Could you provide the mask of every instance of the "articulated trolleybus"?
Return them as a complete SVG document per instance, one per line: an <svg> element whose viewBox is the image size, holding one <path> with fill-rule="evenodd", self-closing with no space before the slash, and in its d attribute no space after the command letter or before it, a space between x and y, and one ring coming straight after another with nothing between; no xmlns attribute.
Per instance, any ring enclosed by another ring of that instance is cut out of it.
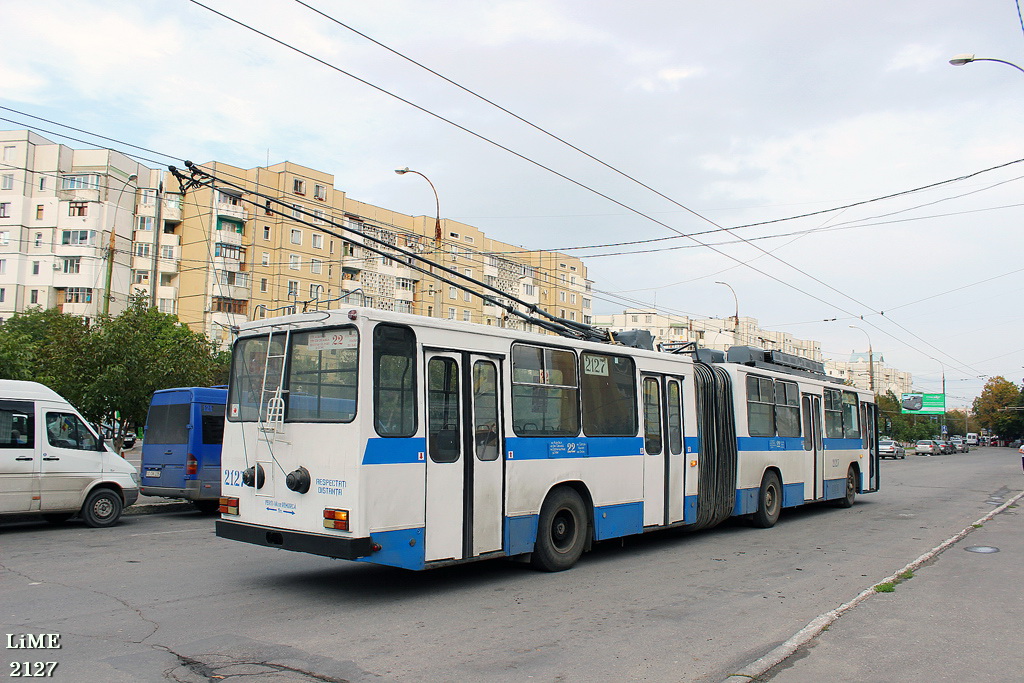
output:
<svg viewBox="0 0 1024 683"><path fill-rule="evenodd" d="M859 492L877 491L879 481L873 396L825 375L820 365L796 357L749 347L679 354L362 308L298 314L244 324L234 347L224 435L220 536L259 545L416 570L487 558L521 556L543 571L567 570L593 542L669 527L709 528L732 516L747 516L755 526L773 527L784 508L825 500L849 508Z"/></svg>

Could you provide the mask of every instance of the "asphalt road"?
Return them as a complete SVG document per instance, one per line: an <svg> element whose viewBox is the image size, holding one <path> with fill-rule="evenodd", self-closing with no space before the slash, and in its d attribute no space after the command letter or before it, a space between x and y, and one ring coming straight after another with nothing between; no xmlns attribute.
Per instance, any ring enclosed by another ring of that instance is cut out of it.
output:
<svg viewBox="0 0 1024 683"><path fill-rule="evenodd" d="M37 521L0 525L0 626L3 634L60 633L60 650L5 650L4 670L13 661L57 661L53 681L207 681L230 675L232 681L620 681L719 681L786 640L818 615L840 605L992 510L993 497L1011 495L1024 487L1019 454L1009 449L983 449L966 454L883 461L882 492L861 496L849 511L822 506L786 511L774 530L753 529L738 522L700 533L663 532L599 545L571 571L547 575L504 560L416 573L250 546L215 538L212 518L192 512L129 516L112 529L89 529L76 522L57 528Z"/></svg>

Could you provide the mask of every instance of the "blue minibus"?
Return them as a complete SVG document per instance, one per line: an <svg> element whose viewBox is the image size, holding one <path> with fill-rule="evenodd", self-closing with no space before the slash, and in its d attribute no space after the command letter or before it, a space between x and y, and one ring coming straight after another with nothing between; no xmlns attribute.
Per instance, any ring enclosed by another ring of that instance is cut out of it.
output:
<svg viewBox="0 0 1024 683"><path fill-rule="evenodd" d="M221 455L227 392L226 387L193 387L159 390L154 393L149 410L144 434L141 459L141 495L188 499L203 512L217 511L220 493Z"/></svg>

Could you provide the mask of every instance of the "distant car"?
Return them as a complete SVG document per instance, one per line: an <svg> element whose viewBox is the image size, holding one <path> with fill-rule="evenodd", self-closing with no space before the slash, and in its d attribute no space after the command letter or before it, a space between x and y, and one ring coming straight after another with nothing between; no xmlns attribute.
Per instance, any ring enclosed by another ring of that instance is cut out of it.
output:
<svg viewBox="0 0 1024 683"><path fill-rule="evenodd" d="M934 455L939 455L943 452L939 443L933 440L920 440L916 442L915 449L916 454L929 456Z"/></svg>
<svg viewBox="0 0 1024 683"><path fill-rule="evenodd" d="M133 448L136 442L137 438L136 434L133 432L126 432L123 439L123 449L129 449Z"/></svg>
<svg viewBox="0 0 1024 683"><path fill-rule="evenodd" d="M880 459L881 458L904 459L906 455L905 449L897 442L889 440L884 440L879 442L878 449Z"/></svg>
<svg viewBox="0 0 1024 683"><path fill-rule="evenodd" d="M945 440L939 440L938 444L939 443L943 450L944 454L954 454L958 451L949 441Z"/></svg>
<svg viewBox="0 0 1024 683"><path fill-rule="evenodd" d="M967 442L961 438L955 437L950 440L951 444L955 447L957 451L961 453L965 453L969 452L969 446Z"/></svg>

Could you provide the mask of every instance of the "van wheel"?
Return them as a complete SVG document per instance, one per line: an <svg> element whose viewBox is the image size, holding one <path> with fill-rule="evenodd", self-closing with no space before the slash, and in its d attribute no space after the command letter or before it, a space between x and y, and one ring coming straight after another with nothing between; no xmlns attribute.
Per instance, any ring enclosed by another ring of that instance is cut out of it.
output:
<svg viewBox="0 0 1024 683"><path fill-rule="evenodd" d="M551 572L567 570L573 566L582 554L586 542L589 522L585 506L577 491L563 485L551 492L543 504L540 512L536 544L531 557L531 563L534 568Z"/></svg>
<svg viewBox="0 0 1024 683"><path fill-rule="evenodd" d="M212 514L219 511L219 500L197 500L193 502L196 508L203 514Z"/></svg>
<svg viewBox="0 0 1024 683"><path fill-rule="evenodd" d="M73 513L47 513L42 516L48 522L54 524L61 524L69 520L73 515Z"/></svg>
<svg viewBox="0 0 1024 683"><path fill-rule="evenodd" d="M109 489L96 489L88 495L81 512L82 519L90 527L98 528L111 526L117 522L122 512L123 504L119 494Z"/></svg>
<svg viewBox="0 0 1024 683"><path fill-rule="evenodd" d="M778 475L772 471L767 471L763 477L759 493L759 502L757 511L752 515L751 522L755 527L764 528L771 528L776 524L781 514L782 500L782 490Z"/></svg>

